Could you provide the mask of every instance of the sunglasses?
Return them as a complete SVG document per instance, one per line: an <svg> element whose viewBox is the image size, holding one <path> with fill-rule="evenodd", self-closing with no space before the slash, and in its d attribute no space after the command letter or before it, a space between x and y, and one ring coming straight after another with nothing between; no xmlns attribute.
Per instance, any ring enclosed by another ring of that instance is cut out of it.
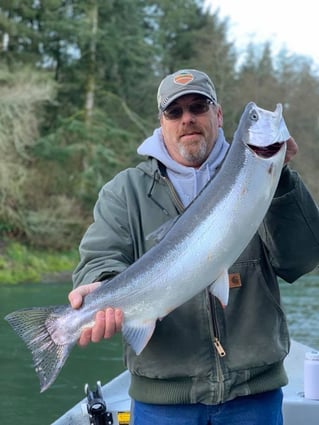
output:
<svg viewBox="0 0 319 425"><path fill-rule="evenodd" d="M182 117L183 114L185 109L189 111L191 114L196 115L200 115L205 113L209 110L209 106L214 103L214 102L208 99L202 99L204 100L199 100L191 103L184 108L182 106L174 104L170 106L168 106L163 112L163 114L167 120L176 120Z"/></svg>

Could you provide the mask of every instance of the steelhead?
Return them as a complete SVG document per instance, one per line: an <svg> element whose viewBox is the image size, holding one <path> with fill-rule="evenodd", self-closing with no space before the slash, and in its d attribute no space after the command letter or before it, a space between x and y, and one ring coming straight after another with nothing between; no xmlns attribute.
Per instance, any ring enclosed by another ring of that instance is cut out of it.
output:
<svg viewBox="0 0 319 425"><path fill-rule="evenodd" d="M169 228L157 243L139 259L125 270L110 280L102 283L95 291L85 297L83 304L79 310L72 309L69 305L27 308L10 313L5 318L24 341L32 353L35 369L40 381L41 392L45 390L54 382L80 335L82 329L93 325L96 312L108 306L121 308L124 314L122 334L138 356L152 337L157 320L162 318L206 288L226 306L229 292L228 269L240 255L258 229L269 207L277 186L285 158L286 140L290 137L282 116L282 107L279 103L274 111L264 110L251 101L245 107L227 155L217 175L210 181L196 198Z"/></svg>

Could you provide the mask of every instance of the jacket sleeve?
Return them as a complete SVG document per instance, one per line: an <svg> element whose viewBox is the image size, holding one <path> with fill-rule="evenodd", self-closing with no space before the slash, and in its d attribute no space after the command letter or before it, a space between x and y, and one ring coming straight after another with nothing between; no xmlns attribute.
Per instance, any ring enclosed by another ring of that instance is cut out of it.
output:
<svg viewBox="0 0 319 425"><path fill-rule="evenodd" d="M293 171L286 165L283 169L279 183L273 200L259 231L261 237L268 251L270 260L274 269L278 276L289 282L295 281L298 277L311 271L319 264L319 211L317 206L311 195L297 172Z"/></svg>
<svg viewBox="0 0 319 425"><path fill-rule="evenodd" d="M93 223L89 226L82 239L79 247L80 257L80 261L73 274L73 287L110 278L122 271L133 262L132 257L132 248L130 235L128 226L127 207L123 196L122 199L120 190L113 190L114 185L117 183L113 180L105 185L100 192L93 213L94 219Z"/></svg>

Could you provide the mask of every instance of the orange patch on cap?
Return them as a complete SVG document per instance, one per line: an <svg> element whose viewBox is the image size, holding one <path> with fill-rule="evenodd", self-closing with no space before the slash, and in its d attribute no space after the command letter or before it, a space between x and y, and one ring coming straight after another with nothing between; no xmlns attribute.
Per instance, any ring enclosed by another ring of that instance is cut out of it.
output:
<svg viewBox="0 0 319 425"><path fill-rule="evenodd" d="M194 78L192 74L188 73L182 73L184 74L180 74L174 77L174 82L177 84L185 85L192 81Z"/></svg>

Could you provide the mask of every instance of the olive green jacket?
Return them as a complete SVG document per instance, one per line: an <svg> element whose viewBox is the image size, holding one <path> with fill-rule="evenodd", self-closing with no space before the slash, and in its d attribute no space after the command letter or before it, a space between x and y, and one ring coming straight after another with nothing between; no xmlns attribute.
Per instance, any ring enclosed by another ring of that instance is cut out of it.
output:
<svg viewBox="0 0 319 425"><path fill-rule="evenodd" d="M288 282L293 282L300 276L314 269L319 264L319 217L318 208L297 173L285 166L272 204L258 232L229 271L230 293L229 305L225 308L205 290L158 322L154 334L146 347L138 357L128 344L124 344L126 364L132 375L130 394L136 400L152 403L197 403L217 404L240 396L267 391L287 384L287 377L283 367L283 361L289 350L289 337L285 315L281 306L277 276ZM102 188L94 210L94 221L85 234L80 246L81 261L74 273L74 286L109 278L122 271L144 254L153 244L147 236L169 219L183 212L183 208L163 169L156 159L148 159L137 166L120 173Z"/></svg>

